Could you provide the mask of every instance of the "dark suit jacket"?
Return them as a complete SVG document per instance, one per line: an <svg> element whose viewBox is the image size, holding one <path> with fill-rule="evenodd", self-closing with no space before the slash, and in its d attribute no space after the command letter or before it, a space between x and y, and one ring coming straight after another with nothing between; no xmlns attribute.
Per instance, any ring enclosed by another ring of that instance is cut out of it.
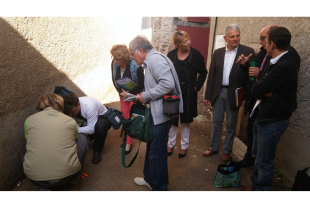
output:
<svg viewBox="0 0 310 208"><path fill-rule="evenodd" d="M247 115L247 113L251 113L252 110L255 104L257 99L252 95L251 90L252 86L254 82L247 78L246 90L246 94L245 101L246 101L244 109L244 115ZM292 57L298 68L299 71L300 63L300 57L297 51L291 46L290 46L288 50L288 54ZM258 63L257 67L260 68L262 64L264 58L267 53L267 51L262 47L261 46L260 51L257 56L258 60L259 60ZM267 64L268 65L269 65L271 57L267 55L263 68L264 69L260 71L257 78L258 80L265 72ZM247 74L248 76L248 71L246 70L250 66L246 66L244 67Z"/></svg>
<svg viewBox="0 0 310 208"><path fill-rule="evenodd" d="M224 60L226 49L226 47L215 49L211 62L207 84L207 88L205 94L205 99L211 101L212 106L217 97L222 86L223 72ZM235 96L235 92L236 88L245 86L246 80L246 73L242 70L240 65L236 63L237 60L240 55L243 54L247 57L251 52L254 56L254 49L240 44L239 45L235 59L229 76L228 96L228 100L230 108L234 110L237 109L236 105Z"/></svg>
<svg viewBox="0 0 310 208"><path fill-rule="evenodd" d="M271 65L268 63L266 71L252 86L252 93L257 99L261 99L260 108L258 115L259 122L274 122L287 119L291 116L292 112L297 108L297 91L298 71L298 67L290 53L286 53L278 60L276 64ZM264 96L265 94L271 92L273 96L269 97Z"/></svg>

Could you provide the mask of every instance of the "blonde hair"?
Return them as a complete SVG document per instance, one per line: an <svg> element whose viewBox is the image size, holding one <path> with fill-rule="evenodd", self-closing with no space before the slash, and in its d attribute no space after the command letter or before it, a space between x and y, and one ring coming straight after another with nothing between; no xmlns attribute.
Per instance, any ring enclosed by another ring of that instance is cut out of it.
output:
<svg viewBox="0 0 310 208"><path fill-rule="evenodd" d="M127 61L131 60L130 56L129 55L129 50L127 46L123 44L116 44L118 45L113 45L111 49L110 48L110 52L113 57L113 58L117 59L121 59L123 58Z"/></svg>
<svg viewBox="0 0 310 208"><path fill-rule="evenodd" d="M51 93L51 92L44 95L39 99L36 110L41 111L47 107L51 107L56 110L64 112L64 101L62 97L54 93Z"/></svg>
<svg viewBox="0 0 310 208"><path fill-rule="evenodd" d="M180 47L182 44L183 39L188 38L190 38L189 34L185 31L179 30L181 31L176 31L173 36L172 39L173 44L177 47Z"/></svg>

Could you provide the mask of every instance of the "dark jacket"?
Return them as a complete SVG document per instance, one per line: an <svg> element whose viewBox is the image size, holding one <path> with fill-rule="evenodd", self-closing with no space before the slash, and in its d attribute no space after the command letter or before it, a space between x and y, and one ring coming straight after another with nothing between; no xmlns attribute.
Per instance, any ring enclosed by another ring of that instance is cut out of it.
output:
<svg viewBox="0 0 310 208"><path fill-rule="evenodd" d="M291 53L286 53L278 60L276 64L271 65L268 63L266 70L261 76L259 80L254 83L252 87L252 93L255 98L262 100L260 104L260 109L258 115L259 122L264 123L274 122L287 119L291 116L292 112L297 108L297 92L298 70L297 64L294 61L290 54ZM272 92L272 97L263 96L270 92Z"/></svg>
<svg viewBox="0 0 310 208"><path fill-rule="evenodd" d="M246 89L247 89L246 94L245 101L246 101L244 109L244 115L247 115L247 113L251 113L252 110L257 100L253 95L252 97L251 89L254 82L247 78ZM288 53L293 59L297 66L299 71L300 63L300 57L296 50L292 47L290 46ZM262 47L261 46L260 51L257 56L258 62L258 63L257 67L260 68L262 64L264 58L267 53L267 51ZM266 69L266 67L270 61L271 57L269 56L267 56L263 66L264 68L260 71L258 75L257 80L259 79ZM247 73L248 76L248 70L246 73Z"/></svg>
<svg viewBox="0 0 310 208"><path fill-rule="evenodd" d="M134 88L129 91L128 92L132 94L136 94L141 92L144 88L144 77L143 68L140 66L137 70L138 83L137 84ZM123 75L123 78L126 77L130 78L132 81L132 79L130 68L130 61L127 65ZM113 62L112 60L111 67L112 81L116 90L120 93L122 92L121 88L117 87L116 86L113 79ZM117 70L115 79L118 80L120 77L120 67L117 67Z"/></svg>
<svg viewBox="0 0 310 208"><path fill-rule="evenodd" d="M204 83L208 72L205 65L204 58L199 51L191 47L189 56L188 69L190 71L188 79L185 85L184 84L181 86L183 101L183 108L184 112L180 114L181 123L189 123L193 122L193 118L197 116L197 92L200 90ZM179 76L179 74L176 62L178 58L177 57L177 48L168 53L168 57L173 63ZM198 89L195 92L195 86ZM199 75L197 78L197 73Z"/></svg>
<svg viewBox="0 0 310 208"><path fill-rule="evenodd" d="M211 101L212 107L216 99L222 86L223 72L225 52L226 52L226 47L218 49L214 51L211 62L205 95L205 99ZM244 87L246 83L246 74L241 68L240 64L235 63L240 55L243 54L247 57L250 53L254 54L254 49L243 45L239 44L238 50L235 59L229 76L228 97L229 106L233 110L237 109L236 105L235 96L235 90L240 87Z"/></svg>

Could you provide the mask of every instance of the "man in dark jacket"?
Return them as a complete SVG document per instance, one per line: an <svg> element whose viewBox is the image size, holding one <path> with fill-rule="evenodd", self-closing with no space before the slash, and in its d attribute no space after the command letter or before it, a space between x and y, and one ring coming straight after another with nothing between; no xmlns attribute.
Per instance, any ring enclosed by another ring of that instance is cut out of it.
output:
<svg viewBox="0 0 310 208"><path fill-rule="evenodd" d="M257 81L263 73L266 65L270 62L271 57L267 55L266 46L266 41L267 33L271 27L273 27L276 25L270 25L263 28L260 33L260 42L259 42L262 46L256 58L258 59L258 65L255 67L249 67L249 68L245 66L244 69L249 69L248 71L249 77L255 77ZM254 122L257 116L259 109L256 109L253 115L248 118L247 127L246 132L247 130L247 151L244 158L241 162L242 167L253 166L255 159L252 155L253 134L253 130ZM244 106L244 115L250 114L255 104L257 99L253 96L251 90L252 86L255 81L251 81L248 77L247 81L246 88L247 89ZM292 57L299 69L300 63L300 59L299 55L295 49L291 45L288 50L288 52Z"/></svg>
<svg viewBox="0 0 310 208"><path fill-rule="evenodd" d="M267 55L272 57L258 81L253 84L252 89L252 94L258 99L252 111L253 113L256 108L260 108L256 119L254 123L253 134L253 143L252 154L255 158L255 161L253 173L253 179L251 187L240 186L240 190L271 190L273 181L273 174L274 158L276 153L277 145L281 136L287 128L289 123L289 118L293 112L297 107L297 91L298 67L288 51L289 47L290 47L291 37L289 30L283 27L271 27L267 34L267 41L266 45ZM243 57L241 62L243 61L247 61L248 57Z"/></svg>
<svg viewBox="0 0 310 208"><path fill-rule="evenodd" d="M244 87L246 82L246 73L242 71L241 66L235 62L241 54L254 54L254 50L251 48L240 44L240 30L239 25L233 24L226 27L224 39L227 43L227 47L220 48L214 51L214 53L211 62L204 101L207 106L211 104L213 107L213 126L211 140L209 149L203 153L203 156L210 156L218 153L221 139L222 125L224 117L224 113L226 113L227 128L223 148L223 154L221 160L226 162L230 157L232 149L238 116L239 108L236 106L235 93L236 88Z"/></svg>

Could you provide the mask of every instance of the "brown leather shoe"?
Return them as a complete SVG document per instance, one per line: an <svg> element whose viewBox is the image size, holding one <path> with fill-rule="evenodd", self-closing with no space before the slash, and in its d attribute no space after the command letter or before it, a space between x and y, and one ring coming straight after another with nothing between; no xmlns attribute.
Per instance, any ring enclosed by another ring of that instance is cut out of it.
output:
<svg viewBox="0 0 310 208"><path fill-rule="evenodd" d="M239 188L241 191L252 191L254 190L250 187L244 186L245 185L240 185Z"/></svg>
<svg viewBox="0 0 310 208"><path fill-rule="evenodd" d="M216 154L220 151L216 150L218 151L213 151L209 148L208 150L203 153L203 156L207 157L212 155L215 154Z"/></svg>
<svg viewBox="0 0 310 208"><path fill-rule="evenodd" d="M224 153L223 154L221 158L221 161L224 162L228 161L230 157L231 156Z"/></svg>

